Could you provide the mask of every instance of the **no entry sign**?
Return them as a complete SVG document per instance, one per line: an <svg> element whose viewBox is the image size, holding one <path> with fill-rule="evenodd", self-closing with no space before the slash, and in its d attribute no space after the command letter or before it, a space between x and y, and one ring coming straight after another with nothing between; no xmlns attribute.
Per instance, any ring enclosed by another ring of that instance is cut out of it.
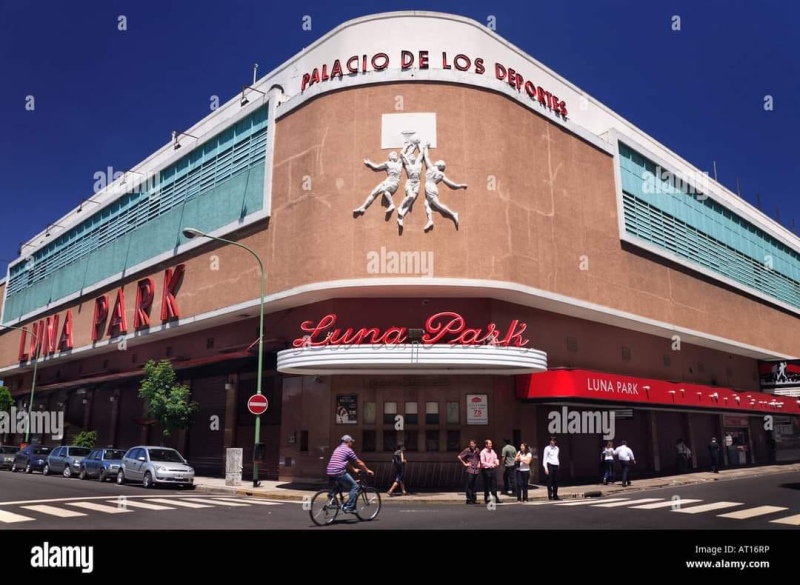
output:
<svg viewBox="0 0 800 585"><path fill-rule="evenodd" d="M260 415L267 411L268 405L268 401L266 397L260 394L255 394L250 397L248 401L248 409L252 414L256 415Z"/></svg>

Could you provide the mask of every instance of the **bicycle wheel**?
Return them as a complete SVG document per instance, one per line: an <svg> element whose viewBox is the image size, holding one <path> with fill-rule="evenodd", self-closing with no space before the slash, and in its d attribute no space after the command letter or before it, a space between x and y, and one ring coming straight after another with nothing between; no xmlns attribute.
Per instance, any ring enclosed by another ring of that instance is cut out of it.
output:
<svg viewBox="0 0 800 585"><path fill-rule="evenodd" d="M382 506L380 494L376 488L368 487L360 491L356 505L356 516L361 520L368 521L374 519L380 511Z"/></svg>
<svg viewBox="0 0 800 585"><path fill-rule="evenodd" d="M326 490L321 490L312 497L310 504L309 512L311 519L316 525L321 526L327 525L333 522L339 513L340 507L336 501L336 497Z"/></svg>

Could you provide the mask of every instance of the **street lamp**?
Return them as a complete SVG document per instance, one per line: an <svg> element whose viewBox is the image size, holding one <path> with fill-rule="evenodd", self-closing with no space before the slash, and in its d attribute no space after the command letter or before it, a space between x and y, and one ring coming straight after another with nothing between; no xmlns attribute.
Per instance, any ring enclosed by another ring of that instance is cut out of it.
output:
<svg viewBox="0 0 800 585"><path fill-rule="evenodd" d="M196 237L204 237L234 245L247 251L254 256L258 263L260 270L260 296L259 335L257 377L257 395L262 394L263 343L264 304L265 284L265 273L263 264L259 256L250 248L242 244L222 238L210 235L194 228L185 228L182 233L188 239L192 239ZM255 456L255 449L260 442L260 415L256 415L254 455L253 464L253 487L257 487L261 484L258 480L258 465Z"/></svg>
<svg viewBox="0 0 800 585"><path fill-rule="evenodd" d="M18 327L0 324L0 328L12 329L27 332L34 338L36 343L34 355L32 357L34 362L32 383L28 408L28 415L26 427L26 436L25 443L30 443L30 433L32 410L34 395L37 372L39 345L39 341L38 336L28 329L24 327Z"/></svg>

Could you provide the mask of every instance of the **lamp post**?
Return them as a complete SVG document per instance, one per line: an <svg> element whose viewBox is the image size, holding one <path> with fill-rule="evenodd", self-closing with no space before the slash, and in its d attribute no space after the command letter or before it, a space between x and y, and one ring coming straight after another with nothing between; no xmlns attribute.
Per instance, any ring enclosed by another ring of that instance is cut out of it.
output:
<svg viewBox="0 0 800 585"><path fill-rule="evenodd" d="M186 238L191 239L199 236L219 241L236 246L243 249L252 254L258 263L260 270L259 340L258 348L257 385L256 394L262 394L263 343L264 304L265 284L265 273L263 263L259 256L250 248L242 244L222 238L210 235L194 228L185 228L182 233ZM255 448L260 442L260 415L256 415L255 430L255 438L253 466L253 487L257 487L261 484L258 480L258 464L255 457Z"/></svg>
<svg viewBox="0 0 800 585"><path fill-rule="evenodd" d="M30 334L34 338L36 343L34 355L32 357L34 363L33 370L33 377L31 385L31 389L28 407L28 414L26 428L26 434L25 443L30 443L30 433L32 410L37 372L39 345L39 341L38 336L28 329L24 327L18 327L0 324L0 328L10 329L22 331Z"/></svg>

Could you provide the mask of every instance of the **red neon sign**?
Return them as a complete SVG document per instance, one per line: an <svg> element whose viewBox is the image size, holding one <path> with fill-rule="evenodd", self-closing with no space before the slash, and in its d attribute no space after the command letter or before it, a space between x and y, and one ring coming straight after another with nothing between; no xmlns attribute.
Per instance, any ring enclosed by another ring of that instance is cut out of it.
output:
<svg viewBox="0 0 800 585"><path fill-rule="evenodd" d="M455 345L490 345L524 347L529 340L521 337L528 325L514 319L504 331L492 322L484 329L467 327L466 321L460 314L453 312L442 312L430 316L425 323L421 343L425 345L444 343ZM334 313L325 316L317 322L307 320L301 324L301 330L307 334L293 341L293 347L310 347L372 344L385 345L396 345L408 342L408 329L404 327L390 327L384 330L377 328L343 329L336 327L337 317Z"/></svg>

